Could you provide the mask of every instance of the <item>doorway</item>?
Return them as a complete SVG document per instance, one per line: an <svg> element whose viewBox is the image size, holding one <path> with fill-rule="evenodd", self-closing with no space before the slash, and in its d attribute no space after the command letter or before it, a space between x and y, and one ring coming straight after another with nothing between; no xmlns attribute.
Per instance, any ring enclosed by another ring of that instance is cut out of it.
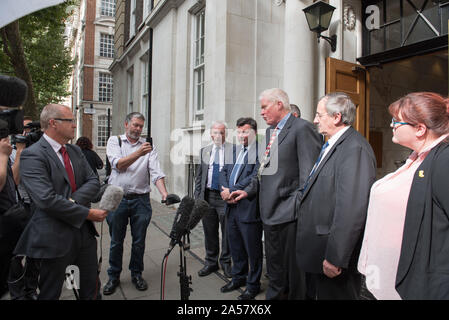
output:
<svg viewBox="0 0 449 320"><path fill-rule="evenodd" d="M391 117L388 111L388 106L401 97L411 92L424 91L430 91L438 93L444 96L448 96L448 49L429 54L411 57L383 64L379 67L369 67L370 81L369 92L370 90L369 102L370 142L375 151L378 164L377 173L377 178L380 178L391 172L395 171L398 167L402 165L410 154L411 150L396 144L392 143L392 131L390 127Z"/></svg>

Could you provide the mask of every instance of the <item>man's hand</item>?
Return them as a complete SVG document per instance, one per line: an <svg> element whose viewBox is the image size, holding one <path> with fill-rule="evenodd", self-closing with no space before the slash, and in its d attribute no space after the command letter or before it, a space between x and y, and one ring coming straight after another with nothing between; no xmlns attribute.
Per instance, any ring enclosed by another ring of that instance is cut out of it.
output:
<svg viewBox="0 0 449 320"><path fill-rule="evenodd" d="M230 200L232 200L234 204L235 203L243 199L248 197L248 193L246 191L242 190L235 190L237 191L233 191L230 195Z"/></svg>
<svg viewBox="0 0 449 320"><path fill-rule="evenodd" d="M144 143L143 143L137 151L139 155L139 156L143 156L151 152L152 150L152 145L150 143L146 142Z"/></svg>
<svg viewBox="0 0 449 320"><path fill-rule="evenodd" d="M102 222L106 217L108 213L107 211L100 209L90 209L88 214L87 219L88 220L96 222Z"/></svg>
<svg viewBox="0 0 449 320"><path fill-rule="evenodd" d="M222 186L222 192L220 194L222 198L224 201L228 201L230 198L230 193L229 188L226 188Z"/></svg>
<svg viewBox="0 0 449 320"><path fill-rule="evenodd" d="M9 144L9 139L10 138L6 137L0 140L0 155L2 155L8 157L9 157L12 152L12 147L10 143Z"/></svg>
<svg viewBox="0 0 449 320"><path fill-rule="evenodd" d="M323 271L326 276L330 278L333 278L341 274L342 271L341 268L335 266L330 263L326 260L324 260L323 263Z"/></svg>
<svg viewBox="0 0 449 320"><path fill-rule="evenodd" d="M16 143L16 149L18 153L24 150L26 146L26 143Z"/></svg>

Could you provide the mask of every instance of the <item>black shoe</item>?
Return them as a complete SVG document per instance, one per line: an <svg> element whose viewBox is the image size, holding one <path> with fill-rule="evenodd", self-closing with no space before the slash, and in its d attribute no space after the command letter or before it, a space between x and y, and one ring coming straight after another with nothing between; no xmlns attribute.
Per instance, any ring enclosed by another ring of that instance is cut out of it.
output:
<svg viewBox="0 0 449 320"><path fill-rule="evenodd" d="M232 278L232 274L231 270L232 270L231 266L228 264L226 265L222 265L223 273L227 278Z"/></svg>
<svg viewBox="0 0 449 320"><path fill-rule="evenodd" d="M147 290L148 286L146 282L142 277L141 275L137 275L133 277L132 278L132 282L135 286L137 290L142 291L143 291Z"/></svg>
<svg viewBox="0 0 449 320"><path fill-rule="evenodd" d="M103 294L105 295L109 295L113 294L120 283L120 280L118 279L109 279L109 280L105 286L104 285Z"/></svg>
<svg viewBox="0 0 449 320"><path fill-rule="evenodd" d="M260 290L252 292L247 289L236 299L241 300L254 300L257 295L258 294Z"/></svg>
<svg viewBox="0 0 449 320"><path fill-rule="evenodd" d="M218 266L207 266L207 265L202 268L202 269L198 271L198 275L201 277L206 276L218 270Z"/></svg>
<svg viewBox="0 0 449 320"><path fill-rule="evenodd" d="M245 283L239 282L230 281L230 282L225 285L226 286L221 287L220 291L223 293L225 293L230 292L239 288L245 285Z"/></svg>

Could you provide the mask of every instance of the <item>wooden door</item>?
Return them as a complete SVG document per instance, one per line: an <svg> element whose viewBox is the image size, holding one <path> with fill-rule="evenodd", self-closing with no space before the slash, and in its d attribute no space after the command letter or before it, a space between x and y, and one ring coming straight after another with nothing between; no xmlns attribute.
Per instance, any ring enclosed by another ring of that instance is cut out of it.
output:
<svg viewBox="0 0 449 320"><path fill-rule="evenodd" d="M343 92L349 95L357 107L356 119L353 127L357 130L369 141L369 73L363 66L328 57L326 60L326 94L332 92Z"/></svg>

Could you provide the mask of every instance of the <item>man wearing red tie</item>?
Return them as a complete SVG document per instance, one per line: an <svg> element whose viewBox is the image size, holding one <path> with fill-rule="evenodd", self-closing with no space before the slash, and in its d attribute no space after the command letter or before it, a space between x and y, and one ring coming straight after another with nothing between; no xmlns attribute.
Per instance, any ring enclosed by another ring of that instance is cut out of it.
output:
<svg viewBox="0 0 449 320"><path fill-rule="evenodd" d="M23 151L21 157L20 169L21 179L36 208L30 222L25 229L16 247L14 254L27 256L39 260L40 266L39 289L39 299L58 299L63 285L67 266L74 265L79 269L79 281L76 285L79 289L80 299L95 299L99 298L98 292L100 284L97 278L97 244L94 236L98 236L93 221L101 222L106 218L107 212L100 209L89 209L91 201L97 194L99 190L99 182L89 165L79 147L67 143L74 138L76 122L70 109L62 105L50 104L43 109L40 120L44 135L38 142Z"/></svg>

